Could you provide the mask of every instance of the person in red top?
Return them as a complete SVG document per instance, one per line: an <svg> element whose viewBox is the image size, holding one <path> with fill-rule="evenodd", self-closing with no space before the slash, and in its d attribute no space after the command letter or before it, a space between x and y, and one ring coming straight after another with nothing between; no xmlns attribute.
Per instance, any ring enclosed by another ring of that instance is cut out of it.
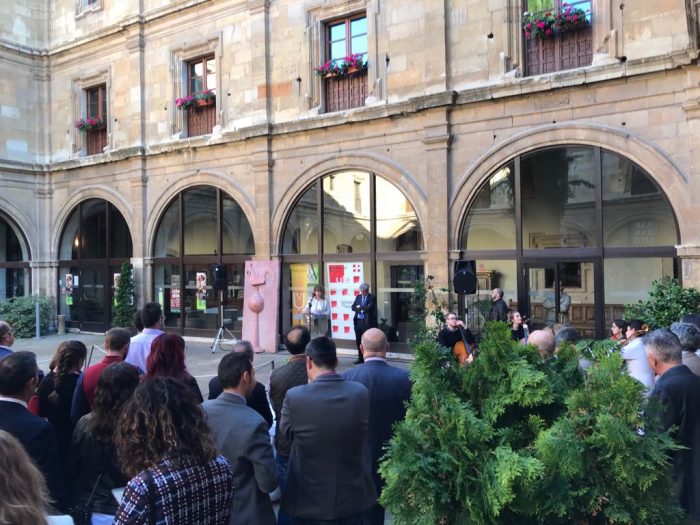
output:
<svg viewBox="0 0 700 525"><path fill-rule="evenodd" d="M81 375L76 386L73 397L71 408L71 418L75 423L84 415L90 412L93 402L98 380L103 371L111 364L124 361L129 349L131 335L129 331L123 328L112 328L106 333L105 344L105 355L101 361L87 368Z"/></svg>

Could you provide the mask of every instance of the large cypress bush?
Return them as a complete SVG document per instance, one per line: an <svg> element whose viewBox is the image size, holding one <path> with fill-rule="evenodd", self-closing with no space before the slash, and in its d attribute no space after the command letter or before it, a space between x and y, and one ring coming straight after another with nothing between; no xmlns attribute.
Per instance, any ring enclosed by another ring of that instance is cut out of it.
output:
<svg viewBox="0 0 700 525"><path fill-rule="evenodd" d="M395 516L395 524L548 524L679 523L681 515L672 494L668 452L674 448L673 442L643 410L645 402L642 385L622 372L622 359L609 343L597 343L592 354L593 364L584 375L578 368L580 354L572 347L561 350L556 358L543 362L534 347L524 347L510 340L510 328L503 323L488 323L480 354L471 367L459 369L451 353L426 338L414 348L416 359L412 367L413 393L405 420L397 425L380 470L387 483L381 501Z"/></svg>
<svg viewBox="0 0 700 525"><path fill-rule="evenodd" d="M134 304L135 300L134 294L135 288L133 277L133 266L129 263L123 263L121 267L119 281L115 291L115 307L114 326L119 327L130 327L133 321L133 317L135 310Z"/></svg>

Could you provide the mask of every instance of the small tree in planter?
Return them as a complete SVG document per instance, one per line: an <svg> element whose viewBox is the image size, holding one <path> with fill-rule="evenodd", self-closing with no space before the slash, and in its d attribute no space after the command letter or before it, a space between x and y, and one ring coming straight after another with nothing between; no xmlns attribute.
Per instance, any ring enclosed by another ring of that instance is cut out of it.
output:
<svg viewBox="0 0 700 525"><path fill-rule="evenodd" d="M130 327L132 323L135 310L134 303L135 298L134 293L133 266L129 263L123 263L121 269L118 282L115 291L115 310L114 325L118 327Z"/></svg>
<svg viewBox="0 0 700 525"><path fill-rule="evenodd" d="M658 430L658 426L640 416L644 404L643 387L623 372L620 354L607 350L593 352L594 363L585 376L578 370L578 353L572 348L563 349L554 360L542 361L534 347L524 347L512 341L506 323L488 323L479 356L469 368L459 368L449 351L424 338L415 348L416 359L412 367L413 393L405 420L398 424L380 468L386 483L381 502L395 515L395 524L546 524L680 523L681 515L673 499L667 452L675 447L669 435Z"/></svg>
<svg viewBox="0 0 700 525"><path fill-rule="evenodd" d="M700 293L694 288L683 288L676 280L670 279L654 280L647 301L625 305L625 318L630 319L637 318L643 320L653 328L668 328L674 322L678 321L683 314L692 314L700 312Z"/></svg>

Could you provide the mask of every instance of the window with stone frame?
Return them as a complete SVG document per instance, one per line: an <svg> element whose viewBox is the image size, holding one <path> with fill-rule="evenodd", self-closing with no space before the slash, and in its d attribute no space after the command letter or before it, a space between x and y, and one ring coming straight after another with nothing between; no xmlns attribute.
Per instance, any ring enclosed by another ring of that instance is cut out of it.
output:
<svg viewBox="0 0 700 525"><path fill-rule="evenodd" d="M591 10L592 0L523 0L523 25L522 32L524 40L524 75L529 76L549 73L588 66L592 63L593 51L593 39ZM580 13L582 10L585 15L584 21L578 15L575 21L565 19L567 13ZM541 17L544 27L536 28L535 20ZM525 26L530 21L533 27Z"/></svg>
<svg viewBox="0 0 700 525"><path fill-rule="evenodd" d="M85 89L85 94L86 108L85 113L87 118L95 122L85 133L86 147L87 155L93 155L103 153L104 149L107 145L107 93L106 84L102 84Z"/></svg>
<svg viewBox="0 0 700 525"><path fill-rule="evenodd" d="M318 70L323 79L325 98L325 108L327 112L331 112L364 106L367 95L367 18L365 12L355 15L331 21L325 24L325 53L326 61Z"/></svg>
<svg viewBox="0 0 700 525"><path fill-rule="evenodd" d="M187 89L186 98L192 97L194 103L186 109L187 134L191 137L212 133L213 128L216 124L216 61L214 55L207 55L186 62L186 83Z"/></svg>

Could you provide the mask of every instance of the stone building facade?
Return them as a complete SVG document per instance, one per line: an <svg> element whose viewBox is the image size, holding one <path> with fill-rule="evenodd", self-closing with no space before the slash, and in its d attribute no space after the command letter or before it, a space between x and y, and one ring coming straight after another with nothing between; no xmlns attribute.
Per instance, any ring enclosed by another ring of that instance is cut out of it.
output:
<svg viewBox="0 0 700 525"><path fill-rule="evenodd" d="M209 285L200 290L194 279L201 272L212 282L214 264L227 265L226 313L236 329L242 305L243 261L250 259L282 261L280 332L304 318L299 312L313 284L330 284L332 270L355 267L378 293L380 319L400 343L408 336L412 282L432 274L436 286L450 286L455 260L474 259L480 291L465 299L473 320L487 288L500 285L513 305L537 320L569 321L591 335L603 335L624 304L644 296L652 279L673 275L689 285L700 286L700 156L700 70L698 66L698 0L572 1L580 20L541 38L524 36L527 10L567 14L560 0L113 0L9 0L0 24L0 266L3 297L31 293L51 296L73 327L102 330L110 324L113 277L122 261L133 262L139 300L164 301L170 328L189 334L216 331L218 298ZM204 100L201 107L177 108L188 95ZM92 117L99 121L87 131L76 128L76 121ZM327 62L341 67L322 76L316 70ZM573 300L570 311L562 308L564 293Z"/></svg>

